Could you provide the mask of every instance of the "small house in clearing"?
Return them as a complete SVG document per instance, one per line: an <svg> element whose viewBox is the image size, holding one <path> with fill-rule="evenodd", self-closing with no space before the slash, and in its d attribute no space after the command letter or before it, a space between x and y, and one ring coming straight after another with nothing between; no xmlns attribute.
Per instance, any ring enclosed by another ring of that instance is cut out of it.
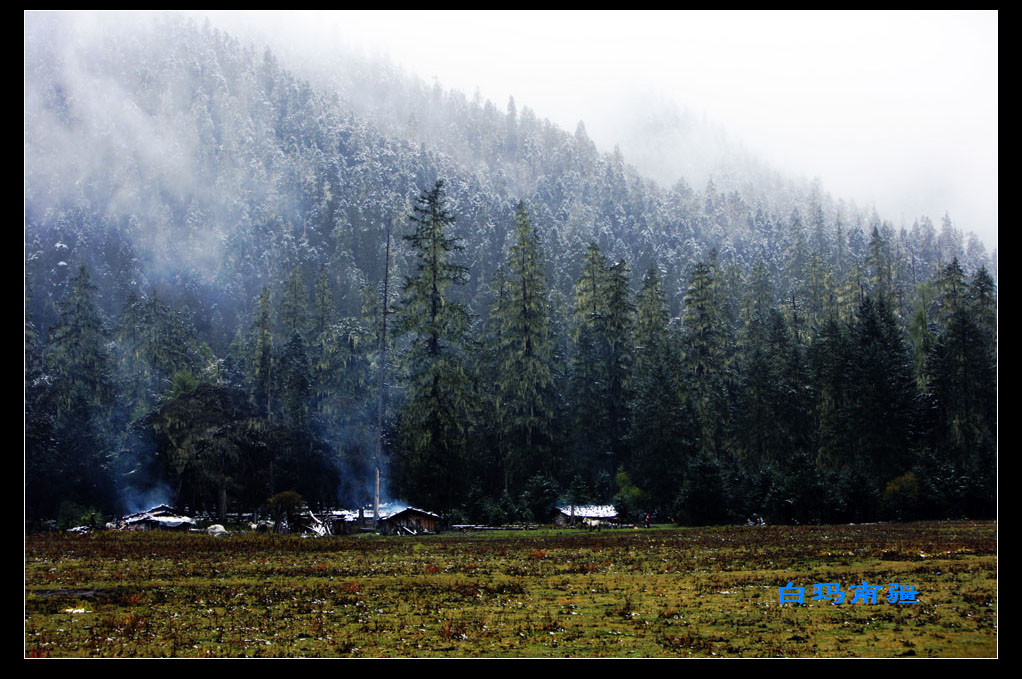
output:
<svg viewBox="0 0 1022 679"><path fill-rule="evenodd" d="M614 505L565 505L556 507L553 522L559 526L577 526L598 527L604 525L615 525L619 523L620 518Z"/></svg>
<svg viewBox="0 0 1022 679"><path fill-rule="evenodd" d="M441 520L439 516L430 512L412 507L388 507L387 512L381 505L379 520L379 531L385 534L400 535L400 534L413 535L438 532L441 526Z"/></svg>
<svg viewBox="0 0 1022 679"><path fill-rule="evenodd" d="M118 527L122 530L175 530L186 531L195 527L196 523L194 519L177 513L173 508L167 505L159 505L145 511L125 516L118 522Z"/></svg>
<svg viewBox="0 0 1022 679"><path fill-rule="evenodd" d="M323 514L323 519L330 527L332 534L337 535L377 531L384 534L393 535L399 534L412 535L438 532L442 526L441 518L436 514L424 510L395 503L381 503L379 507L378 525L374 525L374 514L372 506L364 507L357 510L334 510Z"/></svg>

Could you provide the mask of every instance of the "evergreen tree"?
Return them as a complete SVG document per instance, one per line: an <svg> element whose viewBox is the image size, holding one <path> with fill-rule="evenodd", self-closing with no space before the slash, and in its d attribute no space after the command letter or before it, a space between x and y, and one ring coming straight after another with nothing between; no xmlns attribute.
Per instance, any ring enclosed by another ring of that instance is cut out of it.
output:
<svg viewBox="0 0 1022 679"><path fill-rule="evenodd" d="M116 339L121 378L128 406L135 418L150 411L169 390L175 374L180 371L199 372L200 366L199 348L194 335L194 329L181 313L175 311L159 300L155 294L140 300L133 292L129 297L119 321Z"/></svg>
<svg viewBox="0 0 1022 679"><path fill-rule="evenodd" d="M775 310L771 318L780 326L781 333L772 334L768 325L770 319L764 319L762 327L752 326L742 372L742 387L739 391L737 441L746 465L751 469L777 462L785 449L781 439L777 410L782 400L782 389L781 374L788 356L783 356L783 350L787 345L783 316ZM777 340L776 334L780 334L783 344L775 345L769 340ZM775 353L780 353L783 357L779 362Z"/></svg>
<svg viewBox="0 0 1022 679"><path fill-rule="evenodd" d="M807 317L807 323L810 333L819 327L825 315L828 301L828 281L830 277L830 271L826 266L822 257L814 253L809 260L806 283L806 295L805 306Z"/></svg>
<svg viewBox="0 0 1022 679"><path fill-rule="evenodd" d="M408 376L408 396L400 421L402 452L399 485L410 501L446 513L460 503L466 465L466 439L469 428L469 376L464 365L463 350L469 320L466 308L448 298L448 287L465 281L466 268L451 262L452 255L463 248L449 232L454 220L448 209L442 180L420 195L410 218L417 228L413 234L406 236L417 260L415 275L406 278L397 329L410 339L405 359Z"/></svg>
<svg viewBox="0 0 1022 679"><path fill-rule="evenodd" d="M997 360L996 337L992 328L995 301L992 296L992 283L981 268L961 302L954 306L946 325L933 344L926 361L928 393L928 439L938 467L946 470L957 482L944 484L942 496L935 501L943 510L966 516L989 516L995 513L997 433Z"/></svg>
<svg viewBox="0 0 1022 679"><path fill-rule="evenodd" d="M52 517L57 509L59 494L52 493L54 482L52 465L57 458L56 442L53 435L55 405L47 369L43 343L36 327L26 291L25 336L25 512L27 520L32 521Z"/></svg>
<svg viewBox="0 0 1022 679"><path fill-rule="evenodd" d="M993 343L992 349L996 352L997 330L997 311L996 286L986 267L980 267L973 276L969 288L969 308L977 323Z"/></svg>
<svg viewBox="0 0 1022 679"><path fill-rule="evenodd" d="M549 471L551 466L539 456L536 446L545 447L549 442L549 426L552 415L552 386L551 347L542 254L539 239L523 204L519 204L515 215L516 235L508 256L507 275L499 289L495 311L498 328L496 353L497 367L495 388L500 395L498 421L502 431L504 491L514 491L517 484L542 467Z"/></svg>
<svg viewBox="0 0 1022 679"><path fill-rule="evenodd" d="M950 218L949 213L945 213L937 241L937 245L939 253L939 261L942 263L957 261L962 254L962 234L954 228Z"/></svg>
<svg viewBox="0 0 1022 679"><path fill-rule="evenodd" d="M861 261L857 260L850 263L838 288L836 295L837 318L844 323L851 322L860 306L867 292L867 276Z"/></svg>
<svg viewBox="0 0 1022 679"><path fill-rule="evenodd" d="M596 328L606 313L605 309L604 290L608 264L599 247L596 243L591 243L588 248L584 260L582 273L575 286L575 304L574 311L576 340L579 332L584 328Z"/></svg>
<svg viewBox="0 0 1022 679"><path fill-rule="evenodd" d="M909 354L892 311L884 297L876 301L867 296L861 307L851 335L852 360L850 374L851 394L850 415L855 427L847 433L853 446L854 464L862 465L884 483L907 471L911 465L911 456L915 443L915 422L917 415L915 384Z"/></svg>
<svg viewBox="0 0 1022 679"><path fill-rule="evenodd" d="M307 433L310 428L310 415L309 411L310 389L307 358L304 341L299 333L294 332L280 357L278 369L280 385L280 404L283 426L298 432Z"/></svg>
<svg viewBox="0 0 1022 679"><path fill-rule="evenodd" d="M53 503L71 501L104 509L112 508L113 437L118 428L115 387L104 322L95 303L96 288L83 265L72 280L67 296L59 304L60 315L46 348L46 372L49 383L47 398L51 419L50 441L41 448L26 448L29 488L36 488L44 479L34 477L34 471L45 475L47 488L41 492L50 498L50 512L56 509Z"/></svg>
<svg viewBox="0 0 1022 679"><path fill-rule="evenodd" d="M607 392L606 413L608 428L608 436L613 466L606 471L610 474L623 462L627 455L625 440L629 429L629 419L628 404L630 399L628 378L632 370L633 356L632 342L633 338L634 311L629 288L629 268L623 260L609 267L607 282L607 312L601 325L608 351L607 364Z"/></svg>
<svg viewBox="0 0 1022 679"><path fill-rule="evenodd" d="M815 440L816 455L814 461L817 467L844 470L853 465L848 434L855 424L850 422L849 407L851 384L851 353L850 340L845 325L832 317L826 321L808 350L812 386L815 397L814 422L817 433Z"/></svg>
<svg viewBox="0 0 1022 679"><path fill-rule="evenodd" d="M925 367L926 359L933 345L935 323L930 320L936 307L935 296L935 288L932 282L925 282L917 285L915 289L914 302L914 311L907 327L908 338L913 354L913 364L917 387L919 393L925 393L927 386L927 377Z"/></svg>
<svg viewBox="0 0 1022 679"><path fill-rule="evenodd" d="M953 259L951 262L941 267L936 280L936 305L934 322L938 333L943 332L949 325L952 317L964 306L968 303L968 285L967 278L957 259Z"/></svg>
<svg viewBox="0 0 1022 679"><path fill-rule="evenodd" d="M596 244L591 244L586 254L582 275L576 284L575 321L575 350L572 373L577 453L575 464L591 473L604 472L609 480L626 457L625 442L628 431L628 378L632 360L632 332L634 308L630 299L627 265L624 261L609 265Z"/></svg>
<svg viewBox="0 0 1022 679"><path fill-rule="evenodd" d="M629 466L634 480L648 495L651 506L647 508L663 516L670 515L690 457L694 452L694 421L679 379L678 355L669 329L666 301L659 271L653 265L644 276L643 284L636 301L635 348L635 364L630 379L631 402L629 442L631 451Z"/></svg>
<svg viewBox="0 0 1022 679"><path fill-rule="evenodd" d="M868 270L868 279L870 292L875 298L882 297L891 301L893 289L893 278L891 248L891 242L882 234L878 225L873 225L869 247Z"/></svg>
<svg viewBox="0 0 1022 679"><path fill-rule="evenodd" d="M607 467L611 451L604 407L606 400L608 378L606 370L609 353L601 328L606 313L604 295L607 264L597 244L593 243L588 247L583 264L583 271L575 286L574 320L573 327L574 350L572 355L570 392L574 451L570 463L572 476L579 476L589 483L594 479L594 469Z"/></svg>
<svg viewBox="0 0 1022 679"><path fill-rule="evenodd" d="M695 265L686 295L683 323L683 363L686 382L690 387L700 427L700 449L718 459L724 454L728 413L726 380L728 368L727 341L723 319L715 259L708 262L700 262Z"/></svg>

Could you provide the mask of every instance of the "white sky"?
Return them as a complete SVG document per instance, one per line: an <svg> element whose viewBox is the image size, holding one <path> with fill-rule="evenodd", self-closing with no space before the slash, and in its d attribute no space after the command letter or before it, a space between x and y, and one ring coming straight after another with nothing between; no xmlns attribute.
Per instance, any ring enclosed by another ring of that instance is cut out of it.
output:
<svg viewBox="0 0 1022 679"><path fill-rule="evenodd" d="M831 195L875 208L899 227L926 213L937 226L946 210L958 227L980 234L989 251L997 245L998 16L996 11L956 12L664 12L522 11L455 12L365 11L216 15L213 21L224 26L253 22L275 36L316 51L340 43L386 57L414 74L471 96L477 89L503 111L509 96L570 132L583 119L590 135L603 150L610 150L629 97L654 91L717 124L772 166L801 178L819 177Z"/></svg>

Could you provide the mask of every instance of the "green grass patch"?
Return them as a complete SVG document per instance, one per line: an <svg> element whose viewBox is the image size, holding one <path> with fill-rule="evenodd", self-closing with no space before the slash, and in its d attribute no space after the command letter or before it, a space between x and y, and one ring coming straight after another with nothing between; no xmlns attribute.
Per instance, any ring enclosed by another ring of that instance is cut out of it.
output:
<svg viewBox="0 0 1022 679"><path fill-rule="evenodd" d="M25 656L88 657L416 657L685 657L690 656L795 657L918 656L967 657L996 655L996 525L987 521L848 526L617 530L595 533L573 530L516 531L412 537L337 537L313 539L249 534L218 539L206 535L100 532L89 535L40 534L26 538ZM840 582L844 591L864 581L885 587L877 605L811 601L813 583ZM888 582L915 582L918 604L888 604L883 598ZM807 589L805 604L780 604L778 588L790 581Z"/></svg>

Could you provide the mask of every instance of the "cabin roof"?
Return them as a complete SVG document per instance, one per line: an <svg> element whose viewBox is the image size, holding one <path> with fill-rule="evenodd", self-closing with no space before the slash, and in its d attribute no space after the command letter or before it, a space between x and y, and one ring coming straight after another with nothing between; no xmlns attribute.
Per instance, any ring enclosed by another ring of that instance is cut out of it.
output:
<svg viewBox="0 0 1022 679"><path fill-rule="evenodd" d="M144 511L128 515L122 518L123 525L130 525L142 522L148 522L169 528L175 528L186 524L190 525L195 524L194 519L177 513L174 509L165 504L161 504Z"/></svg>
<svg viewBox="0 0 1022 679"><path fill-rule="evenodd" d="M381 503L379 506L379 519L384 521L389 520L405 512L412 512L431 517L435 519L440 519L439 515L425 510L396 503ZM355 521L360 518L360 510L344 509L328 511L324 515L336 520ZM370 506L362 508L361 513L362 517L366 519L371 519L373 515L373 508Z"/></svg>
<svg viewBox="0 0 1022 679"><path fill-rule="evenodd" d="M574 516L580 518L616 518L618 513L614 505L574 505ZM560 505L556 508L567 517L572 515L572 505Z"/></svg>

